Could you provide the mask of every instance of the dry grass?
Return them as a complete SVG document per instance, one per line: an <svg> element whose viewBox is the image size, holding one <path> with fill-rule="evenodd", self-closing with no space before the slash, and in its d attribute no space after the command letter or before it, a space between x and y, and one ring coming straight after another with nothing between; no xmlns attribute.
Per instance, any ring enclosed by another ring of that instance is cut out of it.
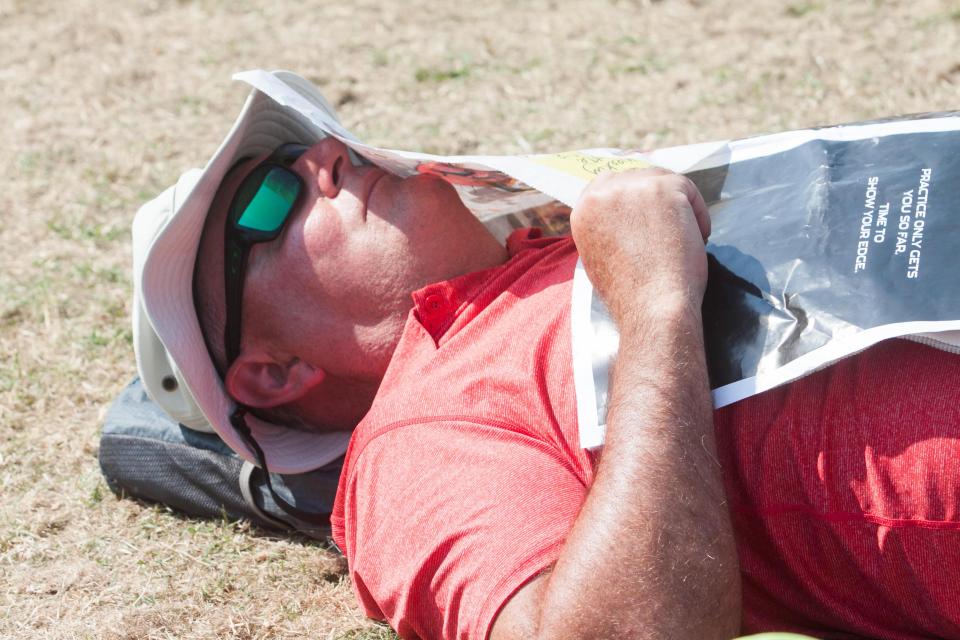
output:
<svg viewBox="0 0 960 640"><path fill-rule="evenodd" d="M336 556L305 541L269 537L238 523L191 521L159 508L113 498L100 478L95 458L99 425L106 404L134 374L128 314L129 227L136 205L211 154L237 112L246 90L229 82L230 72L251 67L296 69L322 86L350 127L374 144L443 152L510 152L607 145L645 148L909 112L957 108L960 77L960 12L950 0L838 2L665 1L477 2L464 7L420 0L373 2L92 1L0 0L0 127L3 139L0 244L0 478L0 638L380 638L391 634L362 620Z"/></svg>

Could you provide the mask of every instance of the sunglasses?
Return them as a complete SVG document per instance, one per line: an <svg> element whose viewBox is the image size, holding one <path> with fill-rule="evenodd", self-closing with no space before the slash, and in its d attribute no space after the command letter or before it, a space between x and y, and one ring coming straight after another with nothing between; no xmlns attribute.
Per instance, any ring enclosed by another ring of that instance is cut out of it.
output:
<svg viewBox="0 0 960 640"><path fill-rule="evenodd" d="M289 167L309 148L305 145L289 143L279 147L243 179L236 192L228 210L225 232L225 291L226 323L224 337L227 370L238 356L240 348L242 296L248 255L254 245L274 240L281 234L286 223L296 210L305 186L300 176ZM276 504L289 515L312 524L328 526L330 514L303 510L288 502L274 490L263 450L253 437L245 418L248 408L239 403L230 417L231 423L253 451L267 481L267 487ZM248 160L243 158L235 167Z"/></svg>
<svg viewBox="0 0 960 640"><path fill-rule="evenodd" d="M224 340L227 370L240 352L242 296L248 255L253 245L272 241L280 235L287 221L296 209L304 189L303 179L289 167L309 148L305 145L289 143L279 147L243 179L236 192L228 210L225 233L225 302L226 318Z"/></svg>

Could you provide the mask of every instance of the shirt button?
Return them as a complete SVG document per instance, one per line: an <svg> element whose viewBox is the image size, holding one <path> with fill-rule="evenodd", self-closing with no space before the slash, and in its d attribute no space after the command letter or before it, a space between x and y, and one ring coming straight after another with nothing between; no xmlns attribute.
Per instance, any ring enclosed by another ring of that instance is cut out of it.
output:
<svg viewBox="0 0 960 640"><path fill-rule="evenodd" d="M436 294L430 294L424 300L426 309L431 312L437 312L443 308L444 304L444 300L440 295Z"/></svg>

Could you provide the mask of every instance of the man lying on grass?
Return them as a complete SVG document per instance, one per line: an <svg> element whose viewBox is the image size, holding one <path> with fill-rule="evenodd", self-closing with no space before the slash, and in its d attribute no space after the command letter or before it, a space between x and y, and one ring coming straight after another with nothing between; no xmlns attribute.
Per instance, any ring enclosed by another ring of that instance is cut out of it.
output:
<svg viewBox="0 0 960 640"><path fill-rule="evenodd" d="M730 637L742 631L790 629L818 636L960 637L960 359L908 341L889 341L802 380L714 412L707 383L700 312L707 271L704 243L711 227L703 199L688 179L657 169L602 176L590 185L571 214L572 238L542 238L532 230L516 232L503 247L471 214L448 183L429 174L403 179L356 160L338 140L321 137L295 113L255 96L189 196L161 219L137 218L136 260L145 310L137 344L157 338L212 427L239 453L282 473L307 469L327 451L330 432L353 431L332 519L333 537L346 555L357 596L370 616L386 619L405 638L485 638ZM606 446L598 456L578 446L570 341L570 286L578 255L617 323L622 340L611 382Z"/></svg>

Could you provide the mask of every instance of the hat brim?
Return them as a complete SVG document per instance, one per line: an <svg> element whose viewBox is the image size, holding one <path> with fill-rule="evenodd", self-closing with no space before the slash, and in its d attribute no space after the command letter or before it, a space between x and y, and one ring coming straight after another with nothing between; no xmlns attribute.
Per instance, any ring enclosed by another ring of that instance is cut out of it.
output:
<svg viewBox="0 0 960 640"><path fill-rule="evenodd" d="M158 337L177 366L188 391L214 431L235 451L245 459L256 464L255 456L228 420L235 407L233 400L229 397L208 353L194 304L193 277L196 255L207 214L223 176L236 160L269 152L285 142L312 144L326 135L320 127L296 111L278 104L254 88L228 135L206 166L194 187L157 232L144 260L140 284L144 309ZM321 433L307 432L268 423L247 414L247 419L254 437L264 452L269 470L280 473L300 473L321 467L343 455L350 437L350 432L338 431ZM277 78L284 81L335 119L332 109L310 84L298 76L284 72L274 72Z"/></svg>

